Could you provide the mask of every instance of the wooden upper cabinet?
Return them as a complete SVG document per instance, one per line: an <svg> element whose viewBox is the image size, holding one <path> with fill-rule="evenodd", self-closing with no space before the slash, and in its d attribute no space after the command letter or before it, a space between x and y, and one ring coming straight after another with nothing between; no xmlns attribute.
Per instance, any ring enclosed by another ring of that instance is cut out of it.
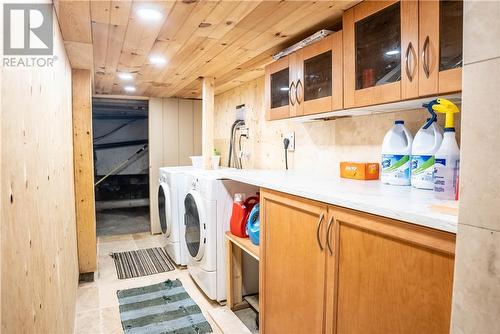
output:
<svg viewBox="0 0 500 334"><path fill-rule="evenodd" d="M267 190L262 189L260 195L261 210L260 269L260 331L265 334L288 333L324 333L324 305L326 238L327 208L326 204L316 202Z"/></svg>
<svg viewBox="0 0 500 334"><path fill-rule="evenodd" d="M266 115L266 120L273 120L282 119L290 117L290 109L291 105L290 92L291 79L290 81L290 66L289 57L284 57L272 63L265 68L265 93Z"/></svg>
<svg viewBox="0 0 500 334"><path fill-rule="evenodd" d="M456 0L450 1L441 1L435 0L421 1L419 3L419 54L421 58L418 70L419 84L419 95L424 96L441 94L461 91L461 80L463 57L463 1Z"/></svg>
<svg viewBox="0 0 500 334"><path fill-rule="evenodd" d="M344 72L344 108L358 107L386 103L418 97L418 58L417 54L418 42L418 1L365 1L345 11L343 18Z"/></svg>
<svg viewBox="0 0 500 334"><path fill-rule="evenodd" d="M296 94L297 106L295 114L296 116L320 113L341 109L343 106L343 94L342 90L343 82L342 76L343 72L342 67L343 63L342 52L342 32L338 31L320 41L306 47L298 52L298 63L295 68L296 74L295 78L296 82L295 88Z"/></svg>
<svg viewBox="0 0 500 334"><path fill-rule="evenodd" d="M328 207L329 213L334 219L331 238L335 256L328 257L327 298L326 333L333 334L361 333L374 334L399 333L411 334L432 333L449 333L454 264L455 235L414 225L396 221L337 207Z"/></svg>
<svg viewBox="0 0 500 334"><path fill-rule="evenodd" d="M268 120L272 120L319 113L342 109L343 105L343 94L342 89L343 83L342 32L340 31L328 36L323 39L274 62L266 67L266 99ZM288 86L285 85L286 68L288 68ZM281 103L272 103L277 100Z"/></svg>

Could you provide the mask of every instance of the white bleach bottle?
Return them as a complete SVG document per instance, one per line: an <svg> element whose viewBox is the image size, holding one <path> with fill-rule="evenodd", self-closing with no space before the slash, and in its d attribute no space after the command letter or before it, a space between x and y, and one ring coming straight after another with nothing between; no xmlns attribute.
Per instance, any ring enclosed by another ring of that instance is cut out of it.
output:
<svg viewBox="0 0 500 334"><path fill-rule="evenodd" d="M381 167L382 165L381 181L386 184L395 185L410 185L410 158L413 138L410 132L404 125L404 121L400 120L396 120L393 126L385 135L382 146L382 156Z"/></svg>
<svg viewBox="0 0 500 334"><path fill-rule="evenodd" d="M411 183L414 188L434 190L434 180L433 176L434 170L435 154L440 147L443 139L443 131L437 123L435 118L429 118L426 123L420 128L415 137L412 145L411 168Z"/></svg>

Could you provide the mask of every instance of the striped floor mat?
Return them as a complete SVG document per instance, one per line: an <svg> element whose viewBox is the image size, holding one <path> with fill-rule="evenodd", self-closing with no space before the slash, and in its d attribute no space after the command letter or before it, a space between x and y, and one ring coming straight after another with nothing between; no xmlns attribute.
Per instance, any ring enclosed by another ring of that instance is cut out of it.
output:
<svg viewBox="0 0 500 334"><path fill-rule="evenodd" d="M174 266L163 249L159 247L154 248L142 249L132 251L113 253L110 254L114 260L117 273L119 279L131 278L150 275L168 271L175 270Z"/></svg>
<svg viewBox="0 0 500 334"><path fill-rule="evenodd" d="M118 291L119 307L123 329L126 334L175 334L186 334L191 333L196 334L211 333L212 329L210 325L204 317L199 307L187 293L183 287L181 282L178 280L168 280L164 282L148 286Z"/></svg>

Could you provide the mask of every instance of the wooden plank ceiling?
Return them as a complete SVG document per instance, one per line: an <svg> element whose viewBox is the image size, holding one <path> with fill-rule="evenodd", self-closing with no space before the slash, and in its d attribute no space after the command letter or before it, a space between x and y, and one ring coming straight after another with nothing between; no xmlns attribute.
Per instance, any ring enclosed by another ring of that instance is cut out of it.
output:
<svg viewBox="0 0 500 334"><path fill-rule="evenodd" d="M239 1L218 0L206 1L201 0L165 1L73 1L55 0L54 4L70 61L73 67L92 69L94 73L94 93L99 94L125 95L124 86L133 85L137 90L129 94L156 97L172 97L199 98L201 94L201 84L199 77L214 76L218 94L262 75L264 66L272 61L271 55L318 30L338 26L342 12L359 1ZM160 20L150 22L138 16L140 8L154 9L162 13ZM167 60L162 66L150 63L150 56L161 56ZM121 72L133 74L133 81L123 81L116 75Z"/></svg>

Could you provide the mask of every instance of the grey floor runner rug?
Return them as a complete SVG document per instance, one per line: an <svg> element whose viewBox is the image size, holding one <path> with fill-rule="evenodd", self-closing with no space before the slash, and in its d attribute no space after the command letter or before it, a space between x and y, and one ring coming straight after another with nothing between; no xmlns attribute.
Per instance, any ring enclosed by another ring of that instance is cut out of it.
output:
<svg viewBox="0 0 500 334"><path fill-rule="evenodd" d="M114 260L118 278L120 279L131 278L150 275L173 270L174 266L163 249L159 247L154 248L142 249L132 251L113 253L110 254Z"/></svg>
<svg viewBox="0 0 500 334"><path fill-rule="evenodd" d="M171 280L148 286L117 291L120 313L123 329L126 334L186 334L191 333L196 334L211 333L212 329L210 325L206 320L199 307L188 294L183 287L181 282L178 280Z"/></svg>

